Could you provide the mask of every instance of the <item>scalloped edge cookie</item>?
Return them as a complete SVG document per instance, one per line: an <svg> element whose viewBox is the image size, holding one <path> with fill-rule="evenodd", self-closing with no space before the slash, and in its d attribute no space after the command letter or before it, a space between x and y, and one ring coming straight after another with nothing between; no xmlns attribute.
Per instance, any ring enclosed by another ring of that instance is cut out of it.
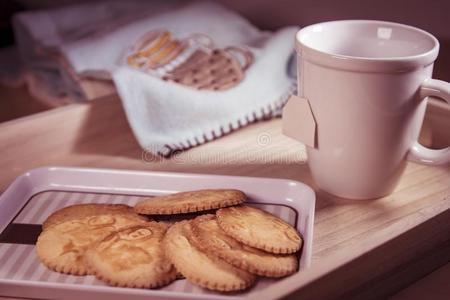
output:
<svg viewBox="0 0 450 300"><path fill-rule="evenodd" d="M244 192L233 189L204 189L193 191L181 192L167 195L148 198L136 204L134 211L140 214L153 215L161 215L187 213L202 211L220 208L239 204L244 202L247 197Z"/></svg>
<svg viewBox="0 0 450 300"><path fill-rule="evenodd" d="M131 218L127 215L114 214L110 215L106 214L88 216L83 218L68 220L51 226L46 230L42 231L37 240L35 248L38 257L45 266L54 271L67 274L78 275L85 275L89 274L89 270L84 260L84 255L89 246L98 240L103 238L116 230L133 225L147 223L139 219Z"/></svg>
<svg viewBox="0 0 450 300"><path fill-rule="evenodd" d="M67 221L95 215L106 214L116 214L127 215L131 218L135 218L140 220L147 221L147 218L138 214L134 212L132 207L124 204L104 204L90 203L88 204L78 204L67 206L58 210L54 212L43 222L42 226L43 230L47 230L51 226Z"/></svg>
<svg viewBox="0 0 450 300"><path fill-rule="evenodd" d="M167 232L164 241L164 247L170 260L178 271L185 276L188 281L207 289L225 292L244 290L252 285L256 279L255 275L235 267L219 258L208 255L197 248L193 245L188 237L190 228L190 221L182 221L170 227Z"/></svg>
<svg viewBox="0 0 450 300"><path fill-rule="evenodd" d="M110 285L114 286L134 288L156 288L169 284L177 278L177 271L165 256L162 241L168 226L155 222L147 222L149 223L123 228L112 233L103 239L98 241L87 250L85 254L85 260L89 268L90 272L98 278ZM144 259L144 262L138 260L135 252L134 257L132 251L138 251ZM150 258L146 263L145 257Z"/></svg>
<svg viewBox="0 0 450 300"><path fill-rule="evenodd" d="M199 216L191 222L191 234L189 237L195 246L205 252L211 255L215 255L238 268L242 269L257 275L268 277L282 277L295 273L298 267L298 258L294 255L282 255L270 253L248 246L229 236L221 229L217 222L216 216L211 214Z"/></svg>
<svg viewBox="0 0 450 300"><path fill-rule="evenodd" d="M278 254L289 254L297 252L301 248L303 241L296 229L281 219L263 210L248 206L243 205L219 209L216 213L218 224L223 231L235 239L249 246L273 253Z"/></svg>

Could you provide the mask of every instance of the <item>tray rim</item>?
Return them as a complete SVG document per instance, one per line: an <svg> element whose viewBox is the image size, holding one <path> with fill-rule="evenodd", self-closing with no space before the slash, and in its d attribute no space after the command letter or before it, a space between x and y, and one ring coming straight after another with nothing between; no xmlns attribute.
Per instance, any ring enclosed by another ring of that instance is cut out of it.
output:
<svg viewBox="0 0 450 300"><path fill-rule="evenodd" d="M304 252L305 258L300 266L305 269L310 267L312 256L312 248L315 206L316 198L314 190L304 183L288 179L243 176L215 175L195 173L169 172L124 170L120 169L85 168L63 167L51 166L32 169L17 177L0 196L0 233L15 218L16 214L8 203L8 199L20 198L22 202L16 203L16 207L22 208L28 199L39 193L47 191L90 192L135 195L156 194L148 189L132 189L133 192L119 188L110 187L110 189L97 190L91 186L67 185L48 181L54 176L81 173L91 173L102 174L106 176L123 176L128 175L150 177L148 178L187 179L198 180L202 181L208 179L247 182L256 181L262 184L267 183L283 186L296 190L301 190L309 196L308 220L306 225L308 234L304 239ZM37 287L47 289L68 289L80 292L102 292L99 286L89 286L60 283L26 281L22 280L0 279L0 286L4 291L6 287ZM152 293L157 297L185 299L193 298L218 299L246 299L250 294L240 296L228 295L194 294L188 294L172 291L168 293L164 291L156 290ZM132 289L125 289L128 296L150 296L147 290L140 293ZM299 213L299 208L295 204L289 206ZM124 295L123 291L117 290L116 296ZM171 191L164 190L159 192L163 194ZM104 287L104 292L107 293L109 287ZM281 201L279 205L287 205ZM18 188L23 186L27 188Z"/></svg>

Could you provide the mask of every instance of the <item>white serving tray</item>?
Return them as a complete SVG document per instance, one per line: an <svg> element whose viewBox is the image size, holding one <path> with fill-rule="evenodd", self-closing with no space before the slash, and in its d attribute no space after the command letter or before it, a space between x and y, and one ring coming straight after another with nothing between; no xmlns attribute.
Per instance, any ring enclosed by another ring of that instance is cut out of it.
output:
<svg viewBox="0 0 450 300"><path fill-rule="evenodd" d="M178 280L168 286L158 289L138 289L111 287L99 281L93 276L76 276L60 274L46 269L37 259L34 249L34 242L41 229L40 224L54 211L62 207L78 203L123 203L134 205L143 196L161 195L175 192L207 188L233 188L243 190L249 197L249 203L275 214L295 226L303 236L304 242L299 263L299 273L311 264L315 199L314 191L305 184L289 180L262 178L190 174L180 173L145 172L119 170L50 167L31 170L17 178L0 197L0 296L49 299L73 299L90 298L111 300L124 298L131 299L244 299L253 293L283 280L260 279L252 288L242 293L222 294L209 291L190 284L185 280Z"/></svg>

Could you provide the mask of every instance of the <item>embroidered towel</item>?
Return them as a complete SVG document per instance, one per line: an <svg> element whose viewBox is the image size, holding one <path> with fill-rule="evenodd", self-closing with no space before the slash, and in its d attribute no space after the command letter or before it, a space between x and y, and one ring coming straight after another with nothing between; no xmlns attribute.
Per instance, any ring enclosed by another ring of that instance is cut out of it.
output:
<svg viewBox="0 0 450 300"><path fill-rule="evenodd" d="M296 32L296 28L287 28L275 33L261 48L253 49L255 56L255 62L248 69L242 82L232 88L218 91L204 90L199 90L162 80L126 66L116 69L113 74L113 79L124 106L127 117L135 135L141 146L148 151L165 156L176 150L184 150L212 140L250 123L277 115L287 99L295 91L295 82L288 76L286 68L292 51L293 36Z"/></svg>
<svg viewBox="0 0 450 300"><path fill-rule="evenodd" d="M51 81L64 90L71 90L74 95L80 92L79 78L113 80L124 106L128 120L137 139L143 148L153 153L166 156L176 150L186 149L209 141L255 121L279 115L281 107L295 88L295 81L292 77L292 64L294 38L297 27L288 27L274 33L259 30L242 17L217 3L211 2L178 2L156 1L148 2L136 13L140 1L136 1L125 19L121 12L128 3L116 1L111 7L102 2L93 9L96 4L81 4L76 10L47 13L43 11L39 16L22 15L18 32L25 28L29 31L22 35L29 42L31 53L23 53L29 62L36 61L32 66L48 76L51 69ZM43 51L46 59L39 61L33 56ZM30 29L36 20L43 26ZM55 64L55 52L60 59ZM97 15L101 16L97 21L92 17Z"/></svg>
<svg viewBox="0 0 450 300"><path fill-rule="evenodd" d="M83 39L77 42L62 46L62 52L77 73L103 79L112 78L123 103L129 123L140 145L146 150L166 157L176 150L187 149L214 139L255 121L274 116L280 113L280 109L295 88L295 80L290 75L296 27L284 28L274 33L259 30L242 17L217 3L209 2L195 2L182 5L176 9L136 21L104 35Z"/></svg>

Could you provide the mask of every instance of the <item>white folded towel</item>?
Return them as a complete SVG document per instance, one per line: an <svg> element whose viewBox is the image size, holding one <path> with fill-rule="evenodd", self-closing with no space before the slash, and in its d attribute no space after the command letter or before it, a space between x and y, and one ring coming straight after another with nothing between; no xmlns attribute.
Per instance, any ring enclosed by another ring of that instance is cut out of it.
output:
<svg viewBox="0 0 450 300"><path fill-rule="evenodd" d="M126 22L105 22L97 27L89 24L78 29L89 34L68 39L58 34L47 34L48 46L55 46L77 75L101 79L113 79L122 101L131 127L141 146L152 153L166 156L177 150L186 149L209 141L255 121L279 115L282 106L295 88L295 80L292 75L294 38L297 27L284 28L274 33L259 30L239 15L214 2L182 2L169 9L161 3L151 1L147 7L151 12L132 21L128 18ZM205 62L200 70L207 80L206 86L193 75L200 61ZM142 40L144 36L154 38L140 48L137 41ZM162 65L161 61L173 54L172 58ZM82 9L89 9L87 4L76 13L82 15ZM72 30L73 36L77 36L76 31ZM150 7L155 4L155 11Z"/></svg>
<svg viewBox="0 0 450 300"><path fill-rule="evenodd" d="M250 123L276 115L295 88L295 84L289 77L286 69L292 49L293 37L296 31L295 27L281 30L272 36L258 52L254 64L248 69L245 79L235 87L224 91L198 91L190 88L164 81L128 67L120 67L113 74L113 78L122 101L131 127L141 146L148 151L165 156L176 150L181 150L190 148L212 140Z"/></svg>
<svg viewBox="0 0 450 300"><path fill-rule="evenodd" d="M255 121L274 116L280 113L280 109L295 88L295 80L289 74L296 27L285 28L275 33L260 31L239 15L216 3L208 2L195 2L150 18L143 18L101 37L88 38L62 47L62 51L75 70L80 74L103 78L112 77L124 106L128 120L137 139L143 148L153 153L166 156L176 150L187 149L214 139ZM230 46L244 48L253 54L253 62L245 72L243 80L231 88L218 91L196 89L169 81L161 80L161 72L168 71L167 67L151 72L144 72L127 65L127 59L136 41L147 32L158 29L168 31L179 40L186 39L195 34L201 34L210 37L216 49L224 49Z"/></svg>

